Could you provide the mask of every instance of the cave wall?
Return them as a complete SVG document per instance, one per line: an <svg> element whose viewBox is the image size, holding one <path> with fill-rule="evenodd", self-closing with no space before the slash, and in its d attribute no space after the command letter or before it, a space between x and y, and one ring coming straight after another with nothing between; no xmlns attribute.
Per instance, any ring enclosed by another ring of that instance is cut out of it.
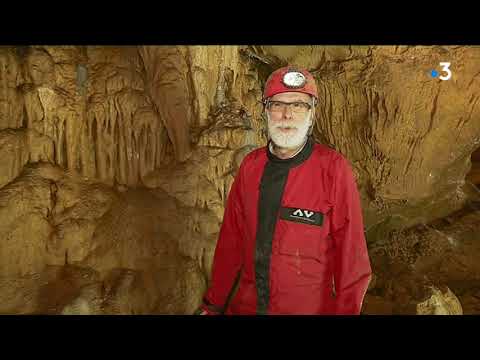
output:
<svg viewBox="0 0 480 360"><path fill-rule="evenodd" d="M411 225L444 215L462 206L464 198L460 190L470 167L470 155L480 145L479 96L480 53L478 47L444 46L425 47L419 46L333 46L289 47L275 46L262 48L257 53L271 63L295 63L313 70L318 82L320 95L315 133L318 139L346 155L355 169L363 197L363 203L367 224L374 223L395 215L403 226ZM452 78L447 81L432 78L429 72L433 69L441 70L439 64L442 60L451 62Z"/></svg>
<svg viewBox="0 0 480 360"><path fill-rule="evenodd" d="M43 161L52 158L55 164L86 177L133 186L141 184L141 178L154 169L172 160L185 161L191 152L192 134L195 130L209 125L209 113L212 107L225 104L228 99L236 99L252 111L258 111L259 86L255 72L240 60L238 47L176 47L74 47L36 47L2 48L0 56L2 89L1 94L0 129L22 129L17 141L27 141L29 131L39 138L36 142L46 142L27 148L50 147L40 154L34 154L33 162L41 155ZM12 180L19 173L25 161L18 161L9 168ZM15 156L21 160L29 154Z"/></svg>

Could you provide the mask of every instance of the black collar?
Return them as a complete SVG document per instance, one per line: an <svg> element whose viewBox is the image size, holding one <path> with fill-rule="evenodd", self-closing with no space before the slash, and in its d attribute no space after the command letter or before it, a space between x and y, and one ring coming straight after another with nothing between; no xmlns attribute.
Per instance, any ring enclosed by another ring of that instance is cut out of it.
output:
<svg viewBox="0 0 480 360"><path fill-rule="evenodd" d="M292 158L284 159L279 158L270 151L269 147L271 140L268 143L266 148L267 154L269 160L276 165L289 168L294 167L299 165L309 158L313 150L314 141L312 137L309 136L305 145L301 151L296 155Z"/></svg>

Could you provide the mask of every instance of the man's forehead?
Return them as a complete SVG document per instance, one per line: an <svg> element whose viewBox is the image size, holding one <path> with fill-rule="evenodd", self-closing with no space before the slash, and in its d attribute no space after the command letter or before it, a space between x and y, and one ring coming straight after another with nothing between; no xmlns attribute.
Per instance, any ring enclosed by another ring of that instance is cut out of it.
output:
<svg viewBox="0 0 480 360"><path fill-rule="evenodd" d="M276 94L271 97L271 100L279 101L288 100L292 101L293 100L300 100L308 102L310 99L310 95L298 92L286 92L282 93Z"/></svg>

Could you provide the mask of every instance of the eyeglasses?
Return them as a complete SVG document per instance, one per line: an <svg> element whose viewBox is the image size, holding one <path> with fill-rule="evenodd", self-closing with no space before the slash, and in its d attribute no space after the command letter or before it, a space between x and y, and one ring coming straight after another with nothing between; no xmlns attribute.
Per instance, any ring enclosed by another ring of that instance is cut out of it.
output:
<svg viewBox="0 0 480 360"><path fill-rule="evenodd" d="M311 109L311 105L309 103L301 102L288 102L290 103L279 101L268 101L267 104L267 109L272 112L281 112L285 111L287 107L289 107L293 113L302 114L306 113L307 112Z"/></svg>

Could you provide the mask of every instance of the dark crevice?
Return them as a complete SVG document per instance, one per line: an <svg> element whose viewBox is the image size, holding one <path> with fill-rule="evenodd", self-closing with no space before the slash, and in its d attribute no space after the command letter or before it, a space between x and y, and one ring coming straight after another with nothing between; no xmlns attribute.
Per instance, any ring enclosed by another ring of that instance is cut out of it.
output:
<svg viewBox="0 0 480 360"><path fill-rule="evenodd" d="M25 104L24 104L23 108L23 112L21 128L23 129L27 129L28 125L28 115Z"/></svg>
<svg viewBox="0 0 480 360"><path fill-rule="evenodd" d="M64 168L68 168L68 158L67 143L68 137L66 133L65 128L63 132L62 151L64 156L63 159L64 160L62 165Z"/></svg>
<svg viewBox="0 0 480 360"><path fill-rule="evenodd" d="M471 169L469 173L468 173L466 177L466 181L470 182L478 187L480 187L480 148L478 148L472 153L471 158Z"/></svg>

